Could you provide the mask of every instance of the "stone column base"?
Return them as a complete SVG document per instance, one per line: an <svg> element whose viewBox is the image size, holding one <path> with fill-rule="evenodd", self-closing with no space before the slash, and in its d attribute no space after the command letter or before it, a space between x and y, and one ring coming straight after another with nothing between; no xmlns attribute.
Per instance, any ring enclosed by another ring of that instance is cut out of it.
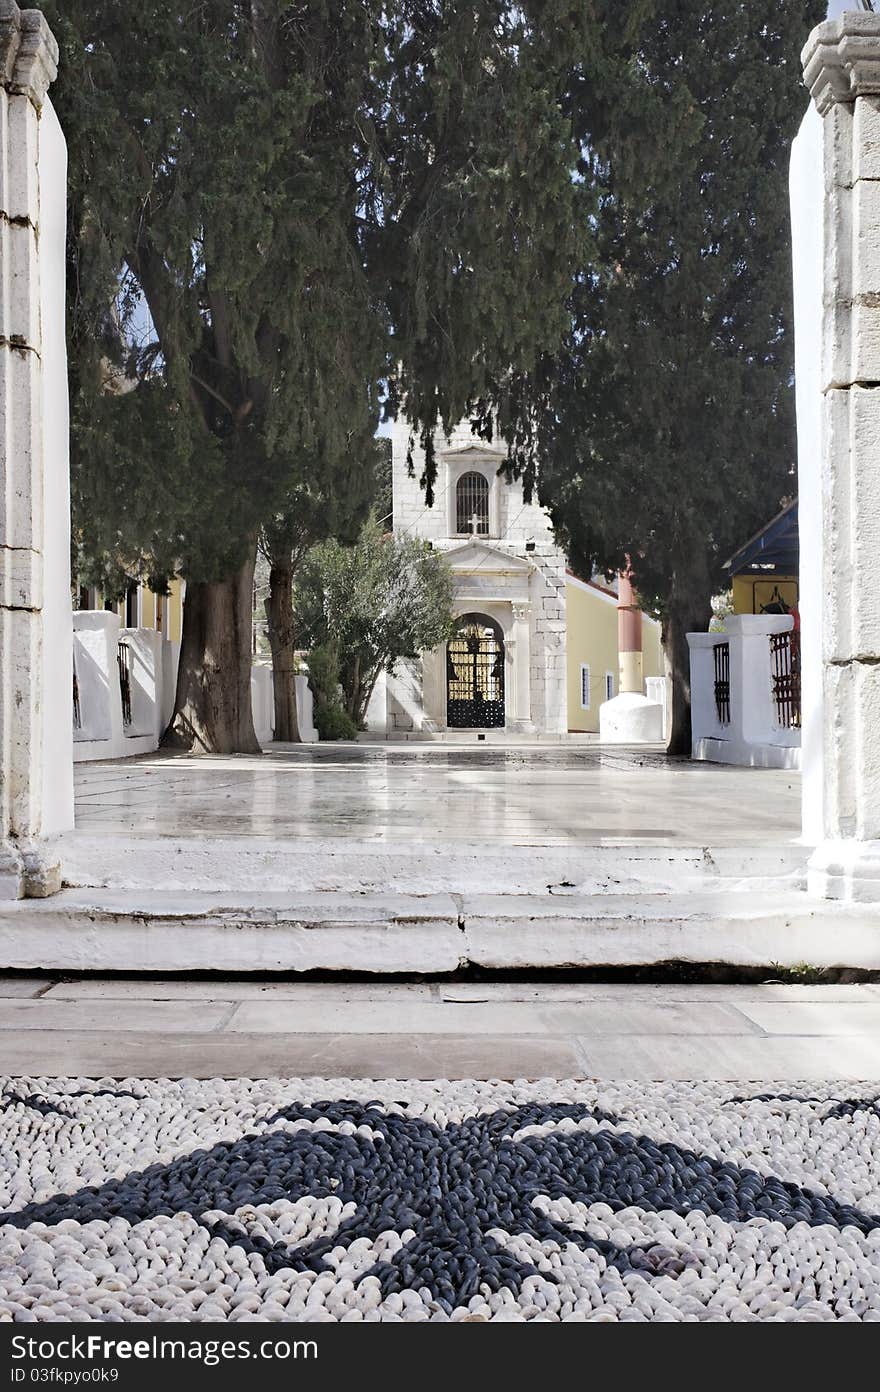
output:
<svg viewBox="0 0 880 1392"><path fill-rule="evenodd" d="M59 892L62 886L61 858L49 842L21 842L6 840L0 843L0 900L15 900L23 898L46 898Z"/></svg>
<svg viewBox="0 0 880 1392"><path fill-rule="evenodd" d="M810 894L827 899L860 903L880 903L880 841L823 841L813 853L807 864L807 887Z"/></svg>
<svg viewBox="0 0 880 1392"><path fill-rule="evenodd" d="M505 729L508 733L524 735L529 734L533 734L537 732L537 726L529 719L523 719L511 718L506 721Z"/></svg>

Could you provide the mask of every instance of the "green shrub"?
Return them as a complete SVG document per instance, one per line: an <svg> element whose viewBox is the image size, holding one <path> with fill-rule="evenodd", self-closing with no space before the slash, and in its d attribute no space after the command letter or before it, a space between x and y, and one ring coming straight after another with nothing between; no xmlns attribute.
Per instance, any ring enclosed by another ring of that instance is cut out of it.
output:
<svg viewBox="0 0 880 1392"><path fill-rule="evenodd" d="M356 739L357 727L343 707L340 694L339 661L336 645L329 644L317 645L310 651L308 659L309 681L314 697L314 722L321 740Z"/></svg>
<svg viewBox="0 0 880 1392"><path fill-rule="evenodd" d="M355 740L357 735L357 729L351 718L339 703L316 706L314 712L314 722L319 734L320 740Z"/></svg>

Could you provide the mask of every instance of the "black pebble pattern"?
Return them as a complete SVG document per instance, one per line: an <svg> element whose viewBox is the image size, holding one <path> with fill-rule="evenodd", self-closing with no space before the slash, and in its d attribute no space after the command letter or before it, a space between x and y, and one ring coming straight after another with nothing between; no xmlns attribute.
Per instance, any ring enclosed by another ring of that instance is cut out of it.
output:
<svg viewBox="0 0 880 1392"><path fill-rule="evenodd" d="M483 1286L517 1292L534 1269L489 1235L494 1228L600 1252L621 1272L674 1276L692 1264L687 1254L658 1246L620 1246L587 1236L551 1219L532 1204L537 1196L647 1210L700 1211L734 1223L758 1217L793 1224L852 1226L864 1234L880 1226L880 1219L800 1186L641 1136L610 1130L616 1119L583 1104L541 1103L475 1116L444 1126L362 1102L330 1101L286 1108L264 1119L264 1126L300 1119L369 1126L376 1138L324 1130L266 1131L195 1152L110 1182L0 1216L0 1222L23 1228L37 1221L51 1225L70 1218L82 1223L118 1215L133 1223L159 1215L188 1213L227 1242L259 1255L270 1273L284 1270L324 1272L331 1249L390 1230L416 1233L392 1258L360 1274L378 1277L383 1294L424 1287L447 1312L467 1302ZM357 1208L332 1236L292 1249L204 1216L217 1209L230 1214L242 1206L332 1195ZM520 1129L591 1117L598 1128L558 1130L514 1140Z"/></svg>

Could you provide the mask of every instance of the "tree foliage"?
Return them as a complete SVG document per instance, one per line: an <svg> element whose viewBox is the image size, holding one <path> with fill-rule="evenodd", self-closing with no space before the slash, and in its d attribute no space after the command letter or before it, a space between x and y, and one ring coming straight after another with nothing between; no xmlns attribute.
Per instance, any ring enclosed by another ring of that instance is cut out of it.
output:
<svg viewBox="0 0 880 1392"><path fill-rule="evenodd" d="M795 490L790 235L787 177L790 143L806 105L798 57L806 34L825 9L817 0L736 0L722 7L695 0L662 0L619 60L616 100L596 103L591 93L574 91L572 117L584 146L583 170L598 198L594 255L581 269L570 290L570 321L562 353L545 356L532 382L530 427L538 432L539 492L574 563L583 570L623 568L629 556L643 600L662 612L676 687L674 745L689 750L687 628L706 628L712 591L721 586L723 560Z"/></svg>
<svg viewBox="0 0 880 1392"><path fill-rule="evenodd" d="M408 416L429 448L424 483L430 495L433 474L431 443L437 423L451 425L559 339L567 283L588 235L581 185L571 177L578 153L565 103L565 73L597 47L594 7L539 0L512 7L500 0L309 0L209 0L183 7L147 0L135 8L106 0L47 0L47 13L62 46L55 97L71 151L70 322L75 525L93 573L163 576L177 568L189 582L175 724L181 740L210 747L249 747L243 605L259 527L286 514L291 499L329 495L363 455L350 445L374 430L382 382L393 412L405 395ZM229 664L239 693L228 704Z"/></svg>
<svg viewBox="0 0 880 1392"><path fill-rule="evenodd" d="M369 700L381 671L393 672L398 661L415 658L445 641L451 635L453 586L451 572L444 558L421 539L411 536L395 537L385 532L374 516L369 519L355 545L346 548L333 539L315 548L300 569L295 588L295 607L302 637L307 646L335 649L347 712L358 728L362 728Z"/></svg>

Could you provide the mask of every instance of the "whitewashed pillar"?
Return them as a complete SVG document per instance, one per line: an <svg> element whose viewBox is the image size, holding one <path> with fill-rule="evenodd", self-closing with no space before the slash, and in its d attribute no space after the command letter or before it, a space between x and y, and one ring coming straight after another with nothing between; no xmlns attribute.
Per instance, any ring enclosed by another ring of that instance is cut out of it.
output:
<svg viewBox="0 0 880 1392"><path fill-rule="evenodd" d="M821 445L813 488L823 499L813 527L808 523L801 545L801 570L821 575L821 585L812 589L816 609L802 608L808 661L811 635L820 638L821 690L806 706L805 751L809 804L805 806L805 833L819 833L807 876L811 891L826 897L880 902L880 473L880 14L848 13L817 26L803 52L805 79L822 122L823 185L814 187L813 217L822 212L820 352L815 353L814 369L821 406ZM809 488L810 437L814 415L799 386L798 406L803 488ZM809 321L806 291L798 328ZM808 354L803 341L798 352L799 371ZM821 773L821 788L810 775L810 768ZM799 233L802 254L807 253L804 232Z"/></svg>
<svg viewBox="0 0 880 1392"><path fill-rule="evenodd" d="M64 142L45 93L56 74L57 45L40 12L19 10L13 0L0 0L0 435L0 847L0 898L48 895L60 888L60 866L46 835L72 824L71 625L70 621L66 371L64 361Z"/></svg>
<svg viewBox="0 0 880 1392"><path fill-rule="evenodd" d="M513 686L511 708L509 712L508 726L520 733L529 733L534 727L531 721L531 670L530 627L531 605L524 603L514 603L512 607L513 623L512 641L513 655Z"/></svg>

